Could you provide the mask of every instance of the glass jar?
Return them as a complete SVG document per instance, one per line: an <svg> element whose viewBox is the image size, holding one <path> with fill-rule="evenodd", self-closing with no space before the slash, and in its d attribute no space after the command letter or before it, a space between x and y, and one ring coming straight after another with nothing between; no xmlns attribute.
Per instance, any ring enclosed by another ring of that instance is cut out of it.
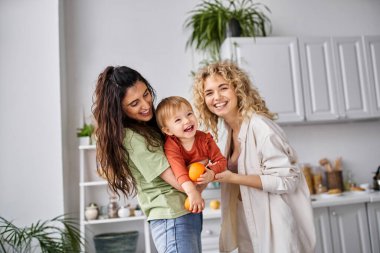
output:
<svg viewBox="0 0 380 253"><path fill-rule="evenodd" d="M116 196L112 196L109 198L108 211L108 218L118 218L118 211L119 207L118 200Z"/></svg>

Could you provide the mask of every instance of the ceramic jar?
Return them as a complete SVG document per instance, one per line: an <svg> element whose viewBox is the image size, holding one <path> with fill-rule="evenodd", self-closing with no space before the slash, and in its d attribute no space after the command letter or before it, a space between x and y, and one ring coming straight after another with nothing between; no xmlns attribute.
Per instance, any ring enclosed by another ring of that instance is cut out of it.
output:
<svg viewBox="0 0 380 253"><path fill-rule="evenodd" d="M118 212L118 216L121 218L129 217L130 215L130 210L128 205L120 208L119 208Z"/></svg>
<svg viewBox="0 0 380 253"><path fill-rule="evenodd" d="M95 205L89 205L91 206L87 206L85 212L85 218L88 220L94 220L98 218L99 212L98 207Z"/></svg>

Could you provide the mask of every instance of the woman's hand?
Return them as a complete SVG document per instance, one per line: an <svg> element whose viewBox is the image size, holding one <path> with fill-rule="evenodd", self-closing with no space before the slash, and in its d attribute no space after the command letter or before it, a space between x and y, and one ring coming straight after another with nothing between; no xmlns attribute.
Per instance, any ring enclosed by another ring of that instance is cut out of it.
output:
<svg viewBox="0 0 380 253"><path fill-rule="evenodd" d="M226 170L222 172L215 175L215 181L218 182L228 183L232 183L234 176L236 176L236 173L234 173L228 170Z"/></svg>

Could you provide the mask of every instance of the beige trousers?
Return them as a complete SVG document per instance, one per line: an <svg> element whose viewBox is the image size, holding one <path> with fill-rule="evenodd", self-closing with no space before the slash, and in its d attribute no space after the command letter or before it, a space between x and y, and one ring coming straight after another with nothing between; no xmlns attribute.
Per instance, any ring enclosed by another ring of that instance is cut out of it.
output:
<svg viewBox="0 0 380 253"><path fill-rule="evenodd" d="M238 200L237 211L237 217L238 217L237 221L238 233L238 252L241 253L253 253L253 245L251 241L251 239L249 235L248 228L244 212L244 209L242 201Z"/></svg>

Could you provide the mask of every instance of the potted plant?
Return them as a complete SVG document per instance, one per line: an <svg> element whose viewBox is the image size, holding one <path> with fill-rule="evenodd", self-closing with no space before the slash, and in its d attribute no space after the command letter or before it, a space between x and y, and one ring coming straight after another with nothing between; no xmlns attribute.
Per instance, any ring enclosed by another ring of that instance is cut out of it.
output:
<svg viewBox="0 0 380 253"><path fill-rule="evenodd" d="M26 227L17 227L11 222L0 216L0 253L15 253L21 252L26 253L39 252L56 253L77 252L81 252L81 248L84 244L78 228L78 225L75 220L64 215L62 215L50 220L36 222Z"/></svg>
<svg viewBox="0 0 380 253"><path fill-rule="evenodd" d="M83 126L83 127L77 129L77 136L80 140L80 145L91 145L92 143L92 138L91 138L94 131L94 126L91 124L84 123Z"/></svg>
<svg viewBox="0 0 380 253"><path fill-rule="evenodd" d="M271 28L271 23L266 13L270 13L270 9L266 6L262 4L253 2L253 0L229 0L225 5L222 0L202 0L202 2L195 7L195 9L189 12L190 16L186 19L184 24L185 28L191 30L191 34L185 47L194 46L196 50L201 51L211 58L212 61L220 60L219 50L224 40L227 36L233 37L243 36L247 37L266 36Z"/></svg>

